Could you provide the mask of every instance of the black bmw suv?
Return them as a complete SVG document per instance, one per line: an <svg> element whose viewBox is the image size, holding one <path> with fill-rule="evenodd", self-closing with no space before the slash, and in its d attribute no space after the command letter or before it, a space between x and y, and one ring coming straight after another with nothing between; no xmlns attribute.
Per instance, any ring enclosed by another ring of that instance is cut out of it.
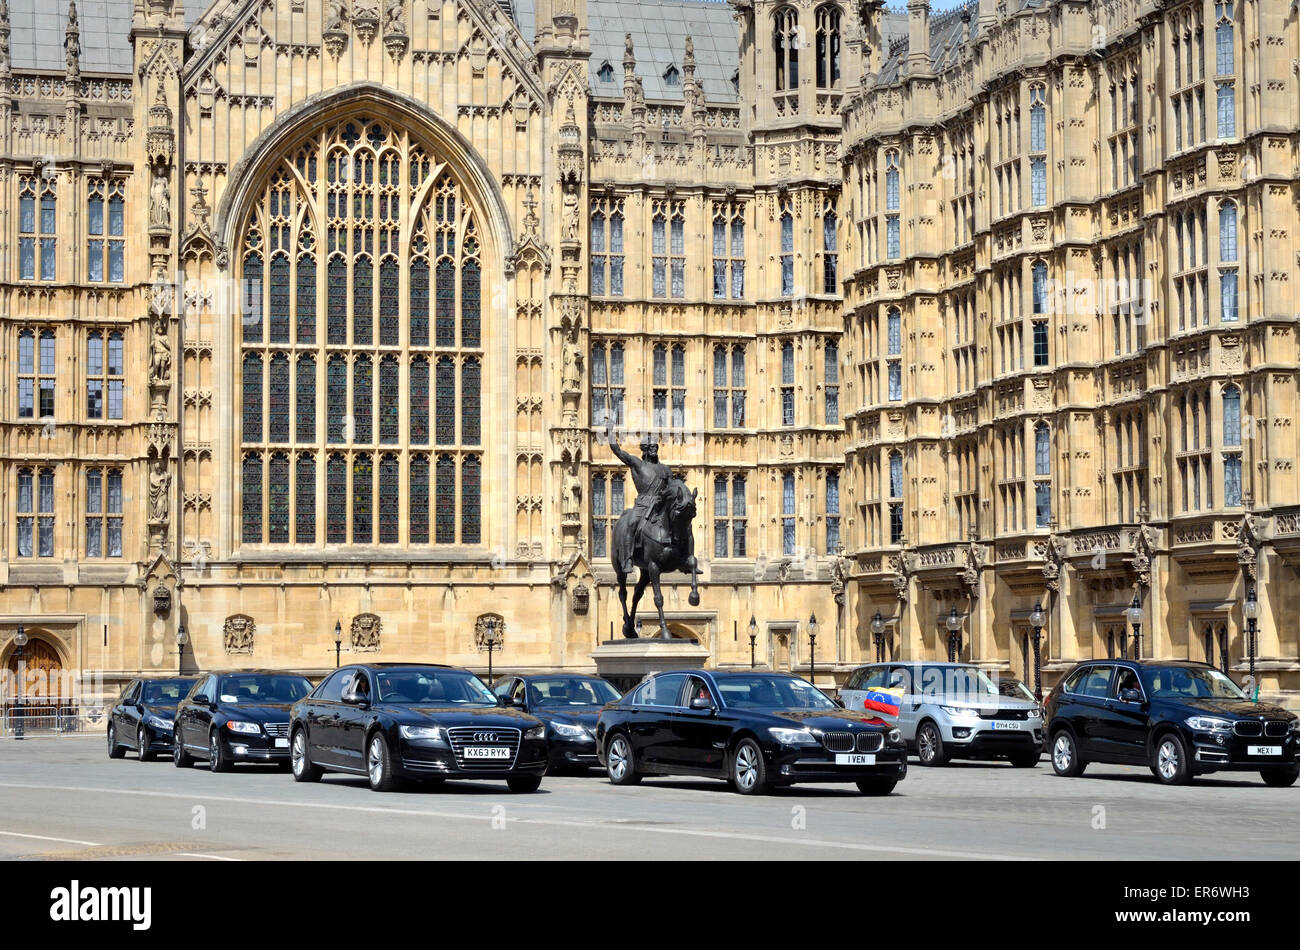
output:
<svg viewBox="0 0 1300 950"><path fill-rule="evenodd" d="M408 778L440 783L447 779L505 779L512 792L536 792L547 766L545 727L538 719L503 704L476 675L466 670L426 664L370 664L345 667L332 674L292 709L290 729L293 775L298 782L317 782L325 770L365 775L373 791L394 791Z"/></svg>
<svg viewBox="0 0 1300 950"><path fill-rule="evenodd" d="M229 771L236 762L273 762L287 765L289 756L288 730L290 705L310 692L311 684L304 676L285 672L252 670L212 672L201 675L177 709L172 759L177 767L188 767L197 758L206 759L213 772Z"/></svg>
<svg viewBox="0 0 1300 950"><path fill-rule="evenodd" d="M1259 772L1266 784L1276 787L1292 786L1300 775L1300 718L1280 706L1252 702L1228 676L1210 665L1191 661L1098 660L1079 663L1066 675L1045 704L1046 730L1053 768L1059 776L1079 776L1090 762L1147 765L1159 781L1166 784L1186 784L1196 775L1226 770Z"/></svg>

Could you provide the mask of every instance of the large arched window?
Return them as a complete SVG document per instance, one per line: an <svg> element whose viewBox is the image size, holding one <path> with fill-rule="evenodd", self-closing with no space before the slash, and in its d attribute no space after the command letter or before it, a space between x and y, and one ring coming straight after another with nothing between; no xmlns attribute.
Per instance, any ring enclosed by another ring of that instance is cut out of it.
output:
<svg viewBox="0 0 1300 950"><path fill-rule="evenodd" d="M245 287L239 366L241 537L245 544L477 544L481 542L482 422L482 257L477 223L459 184L442 163L408 134L381 121L359 118L341 121L311 136L273 171L245 219L239 260Z"/></svg>
<svg viewBox="0 0 1300 950"><path fill-rule="evenodd" d="M840 74L840 11L829 4L816 9L816 84L818 88L833 88L839 84Z"/></svg>
<svg viewBox="0 0 1300 950"><path fill-rule="evenodd" d="M799 48L801 41L797 12L789 7L778 11L774 16L773 50L775 61L775 91L798 90L798 66Z"/></svg>

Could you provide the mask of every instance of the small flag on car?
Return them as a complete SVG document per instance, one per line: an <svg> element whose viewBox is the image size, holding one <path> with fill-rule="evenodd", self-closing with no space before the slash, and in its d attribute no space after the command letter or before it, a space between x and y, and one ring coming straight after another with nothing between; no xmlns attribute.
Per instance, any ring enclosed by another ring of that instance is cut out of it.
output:
<svg viewBox="0 0 1300 950"><path fill-rule="evenodd" d="M866 690L863 709L894 717L899 715L900 704L903 693L902 688L875 688Z"/></svg>

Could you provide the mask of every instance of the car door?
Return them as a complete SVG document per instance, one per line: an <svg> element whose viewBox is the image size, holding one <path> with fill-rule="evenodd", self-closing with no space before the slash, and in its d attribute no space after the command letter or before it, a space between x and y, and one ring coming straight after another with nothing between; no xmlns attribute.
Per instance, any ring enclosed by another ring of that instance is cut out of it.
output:
<svg viewBox="0 0 1300 950"><path fill-rule="evenodd" d="M208 738L213 721L215 711L220 703L221 698L218 694L221 678L215 674L209 677L202 694L206 696L208 701L205 705L197 702L193 704L190 727L187 731L187 741L190 745L206 750L208 746Z"/></svg>
<svg viewBox="0 0 1300 950"><path fill-rule="evenodd" d="M894 664L889 667L888 681L884 684L889 687L902 689L903 693L899 703L900 708L897 725L905 742L912 743L915 739L920 707L925 702L920 681L920 667L902 664Z"/></svg>
<svg viewBox="0 0 1300 950"><path fill-rule="evenodd" d="M303 717L307 729L310 759L316 764L331 767L338 766L342 760L339 748L343 705L341 699L343 691L354 679L356 669L350 667L334 672L318 689L305 709Z"/></svg>
<svg viewBox="0 0 1300 950"><path fill-rule="evenodd" d="M352 702L340 702L334 728L336 744L335 748L338 764L351 770L363 770L366 730L372 716L371 707L376 696L375 685L369 671L358 667L350 687L358 697L365 700L365 705ZM349 687L345 683L345 694Z"/></svg>
<svg viewBox="0 0 1300 950"><path fill-rule="evenodd" d="M850 676L840 694L840 698L846 709L859 710L863 708L863 703L868 682L878 680L882 682L887 674L887 667L880 665L872 665L858 669Z"/></svg>
<svg viewBox="0 0 1300 950"><path fill-rule="evenodd" d="M184 745L192 749L206 749L207 743L206 728L201 727L201 714L210 717L210 712L198 701L202 699L210 703L215 699L216 677L211 674L200 679L185 702L183 715L179 720L182 730L181 734Z"/></svg>
<svg viewBox="0 0 1300 950"><path fill-rule="evenodd" d="M1108 760L1114 757L1106 730L1106 721L1109 715L1106 705L1114 672L1114 664L1105 663L1091 665L1079 680L1078 691L1071 696L1071 711L1069 719L1078 741L1080 754L1089 759Z"/></svg>
<svg viewBox="0 0 1300 950"><path fill-rule="evenodd" d="M732 715L723 708L720 697L705 678L692 675L687 677L672 717L673 729L672 741L666 746L666 763L675 769L706 774L725 774L726 748L732 732ZM713 707L708 710L690 709L691 701L698 696L708 698Z"/></svg>
<svg viewBox="0 0 1300 950"><path fill-rule="evenodd" d="M686 673L669 673L655 676L640 695L641 704L635 707L627 722L630 741L637 761L651 767L667 770L668 746L673 740L672 717L686 679Z"/></svg>
<svg viewBox="0 0 1300 950"><path fill-rule="evenodd" d="M1108 755L1131 762L1143 763L1147 760L1148 708L1141 680L1135 668L1125 664L1119 664L1110 684L1105 705L1106 714L1099 726L1100 740L1105 746ZM1123 699L1120 694L1131 685L1143 696L1136 702Z"/></svg>
<svg viewBox="0 0 1300 950"><path fill-rule="evenodd" d="M139 717L132 718L133 707L138 701L142 685L140 679L134 679L127 686L113 710L113 723L117 741L125 745L134 745L136 741L136 725Z"/></svg>

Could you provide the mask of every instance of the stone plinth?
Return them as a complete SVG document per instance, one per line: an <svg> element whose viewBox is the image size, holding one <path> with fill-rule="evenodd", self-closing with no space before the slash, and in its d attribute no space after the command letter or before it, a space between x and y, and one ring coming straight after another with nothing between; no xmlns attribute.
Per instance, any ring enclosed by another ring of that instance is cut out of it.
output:
<svg viewBox="0 0 1300 950"><path fill-rule="evenodd" d="M624 691L633 687L647 674L668 670L701 668L709 662L710 654L707 648L692 640L639 638L605 641L590 654L596 665L597 674Z"/></svg>

